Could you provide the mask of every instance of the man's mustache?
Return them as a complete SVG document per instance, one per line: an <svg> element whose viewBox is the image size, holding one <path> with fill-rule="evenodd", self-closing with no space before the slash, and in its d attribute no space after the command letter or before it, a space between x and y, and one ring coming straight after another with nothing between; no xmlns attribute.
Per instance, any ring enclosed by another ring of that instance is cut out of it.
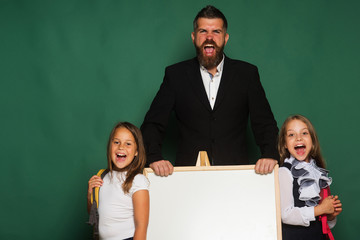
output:
<svg viewBox="0 0 360 240"><path fill-rule="evenodd" d="M210 44L214 45L215 48L219 48L219 47L214 40L210 39L206 39L201 46L203 48L205 45Z"/></svg>

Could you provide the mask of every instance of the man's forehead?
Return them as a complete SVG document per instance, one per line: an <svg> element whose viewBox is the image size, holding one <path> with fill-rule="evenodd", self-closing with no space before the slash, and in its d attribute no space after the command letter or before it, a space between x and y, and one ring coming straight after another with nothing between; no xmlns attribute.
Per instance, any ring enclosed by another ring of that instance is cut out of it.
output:
<svg viewBox="0 0 360 240"><path fill-rule="evenodd" d="M207 26L211 26L217 28L223 28L224 24L224 21L220 18L200 18L197 20L197 24L198 28L204 27Z"/></svg>

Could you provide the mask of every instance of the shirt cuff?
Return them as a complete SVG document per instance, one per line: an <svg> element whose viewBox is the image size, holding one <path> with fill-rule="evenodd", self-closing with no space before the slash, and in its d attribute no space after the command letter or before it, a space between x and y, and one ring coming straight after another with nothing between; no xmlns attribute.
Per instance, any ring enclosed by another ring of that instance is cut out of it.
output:
<svg viewBox="0 0 360 240"><path fill-rule="evenodd" d="M303 208L303 213L304 221L307 222L314 221L316 219L315 216L314 211L314 207L307 207Z"/></svg>
<svg viewBox="0 0 360 240"><path fill-rule="evenodd" d="M336 224L337 220L336 216L333 220L329 221L328 222L329 228L332 229Z"/></svg>

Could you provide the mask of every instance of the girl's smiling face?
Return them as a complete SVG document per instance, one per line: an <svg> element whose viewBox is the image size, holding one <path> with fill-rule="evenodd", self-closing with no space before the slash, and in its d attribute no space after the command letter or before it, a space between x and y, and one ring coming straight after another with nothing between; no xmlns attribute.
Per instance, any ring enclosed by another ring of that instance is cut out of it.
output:
<svg viewBox="0 0 360 240"><path fill-rule="evenodd" d="M285 147L289 152L290 154L300 161L304 161L309 162L309 155L311 150L313 146L312 139L308 128L306 124L302 121L295 119L289 122L286 127Z"/></svg>
<svg viewBox="0 0 360 240"><path fill-rule="evenodd" d="M121 128L116 129L111 145L111 159L114 165L114 170L117 170L122 169L128 166L138 154L136 142L133 135L132 134L129 130L124 127L119 127Z"/></svg>

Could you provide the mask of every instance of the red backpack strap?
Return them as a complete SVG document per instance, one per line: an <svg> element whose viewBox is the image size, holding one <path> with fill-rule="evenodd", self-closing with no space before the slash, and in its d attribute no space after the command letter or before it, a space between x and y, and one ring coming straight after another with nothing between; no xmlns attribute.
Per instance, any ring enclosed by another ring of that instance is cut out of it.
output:
<svg viewBox="0 0 360 240"><path fill-rule="evenodd" d="M327 216L325 213L323 216L322 214L319 218L322 223L322 228L323 234L327 235L327 238L331 240L335 240L334 239L333 235L329 227L327 220ZM321 190L320 195L321 199L323 199L329 196L330 194L330 190L329 186Z"/></svg>

